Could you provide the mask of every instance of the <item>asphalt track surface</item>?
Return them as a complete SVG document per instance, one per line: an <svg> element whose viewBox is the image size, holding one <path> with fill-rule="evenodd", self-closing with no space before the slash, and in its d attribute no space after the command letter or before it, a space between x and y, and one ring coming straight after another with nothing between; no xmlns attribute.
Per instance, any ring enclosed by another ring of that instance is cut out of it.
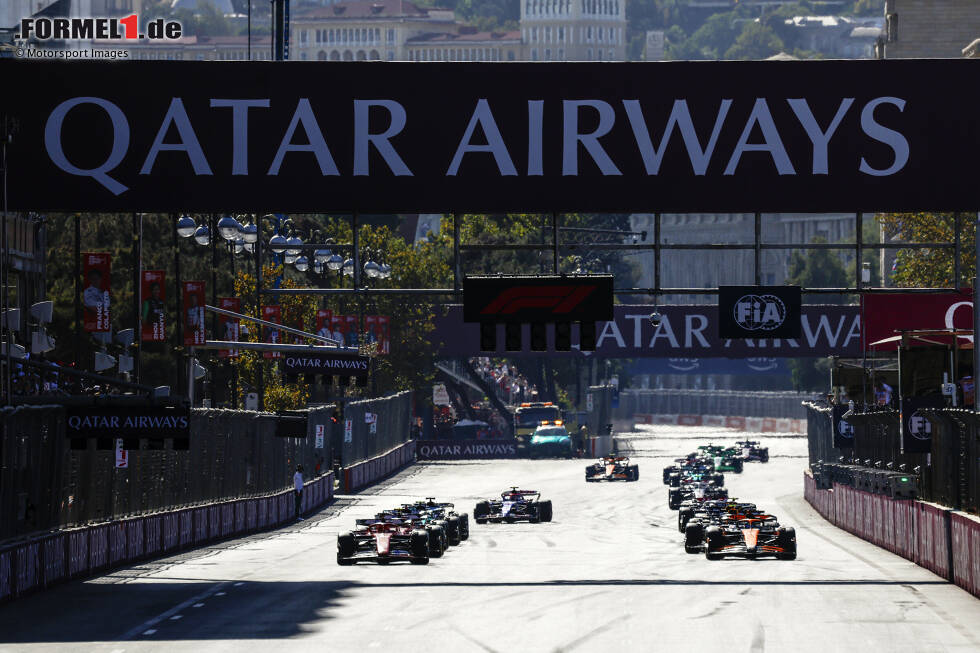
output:
<svg viewBox="0 0 980 653"><path fill-rule="evenodd" d="M759 435L771 448L769 464L748 464L742 476L727 475L733 495L757 502L797 529L799 556L795 561L729 559L715 562L684 553L674 511L668 510L660 471L668 459L707 441L728 442L741 435L719 429L649 427L629 437L642 473L638 483L585 484L582 461L466 461L417 465L367 492L343 498L311 519L281 530L228 542L63 586L0 607L0 651L290 651L404 650L409 651L852 651L980 651L980 601L929 572L825 523L802 499L802 476L806 439ZM480 525L471 522L471 538L428 566L363 564L342 568L335 563L336 535L381 508L428 496L453 501L470 512L478 499L497 494L511 484L540 490L554 502L554 521L546 524Z"/></svg>

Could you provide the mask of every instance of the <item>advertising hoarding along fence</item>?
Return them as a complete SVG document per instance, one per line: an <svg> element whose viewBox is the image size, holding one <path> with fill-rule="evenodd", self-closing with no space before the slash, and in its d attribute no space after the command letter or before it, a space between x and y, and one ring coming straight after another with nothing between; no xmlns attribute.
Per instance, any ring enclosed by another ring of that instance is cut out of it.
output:
<svg viewBox="0 0 980 653"><path fill-rule="evenodd" d="M185 319L183 325L183 342L185 346L201 345L206 342L205 319L205 283L200 281L184 281L183 286L183 305L185 313Z"/></svg>
<svg viewBox="0 0 980 653"><path fill-rule="evenodd" d="M265 62L0 62L0 74L10 87L33 89L7 98L5 112L19 124L20 133L8 148L11 210L134 211L249 211L275 197L281 211L439 212L449 209L486 212L519 211L867 211L976 210L974 144L980 140L978 61L928 60L759 62L755 61L607 63L453 63L364 65L357 62L297 62L287 67ZM945 81L937 101L935 79Z"/></svg>
<svg viewBox="0 0 980 653"><path fill-rule="evenodd" d="M667 358L772 358L828 356L861 357L861 315L859 306L837 305L811 305L801 307L801 337L796 339L722 339L718 337L718 307L709 305L669 306L657 307L662 316L661 325L655 328L648 321L651 305L615 305L614 320L597 323L596 354L603 357L618 358L662 357ZM463 323L462 307L451 306L444 315L437 315L431 341L441 356L471 356L479 339L480 325ZM591 354L573 350L578 344L578 327L572 326L572 351L531 352L526 336L523 350L515 355L582 356Z"/></svg>
<svg viewBox="0 0 980 653"><path fill-rule="evenodd" d="M416 449L417 457L421 460L487 459L504 458L514 458L518 457L517 440L510 438L505 439L467 440L418 440Z"/></svg>

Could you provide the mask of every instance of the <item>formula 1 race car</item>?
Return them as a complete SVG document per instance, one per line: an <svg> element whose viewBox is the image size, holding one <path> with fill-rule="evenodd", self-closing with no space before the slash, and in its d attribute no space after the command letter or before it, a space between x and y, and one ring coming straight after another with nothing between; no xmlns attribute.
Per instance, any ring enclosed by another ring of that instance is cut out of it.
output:
<svg viewBox="0 0 980 653"><path fill-rule="evenodd" d="M475 520L478 524L507 522L526 521L533 523L552 521L552 504L550 500L542 501L540 497L540 492L532 490L519 490L516 486L502 493L500 500L493 499L479 502L475 506L473 515Z"/></svg>
<svg viewBox="0 0 980 653"><path fill-rule="evenodd" d="M717 560L730 556L738 556L752 559L770 556L783 560L794 560L797 555L795 528L780 526L772 515L761 515L756 517L735 520L717 525L711 525L704 529L703 538L703 549L707 560ZM688 524L688 529L699 525ZM685 546L688 550L687 533Z"/></svg>
<svg viewBox="0 0 980 653"><path fill-rule="evenodd" d="M587 482L610 481L622 480L630 482L638 480L639 473L637 465L630 465L629 457L613 456L606 456L585 468L585 478Z"/></svg>
<svg viewBox="0 0 980 653"><path fill-rule="evenodd" d="M699 455L713 460L715 471L725 472L742 473L744 461L742 457L742 450L734 447L725 447L709 444L698 448Z"/></svg>
<svg viewBox="0 0 980 653"><path fill-rule="evenodd" d="M469 538L469 518L467 513L459 513L455 511L453 503L437 503L434 497L427 497L425 501L419 501L412 504L406 504L402 507L412 507L418 514L430 519L440 521L446 521L445 528L450 545L457 545Z"/></svg>
<svg viewBox="0 0 980 653"><path fill-rule="evenodd" d="M768 447L761 447L758 441L745 440L736 442L736 447L741 448L743 461L752 462L756 461L762 463L767 463L769 459L769 454Z"/></svg>
<svg viewBox="0 0 980 653"><path fill-rule="evenodd" d="M375 521L369 524L358 524L362 527L337 537L337 562L341 565L351 565L361 561L368 561L387 564L393 561L406 560L414 564L429 564L429 534L424 530L415 528L411 524L394 520L389 521Z"/></svg>
<svg viewBox="0 0 980 653"><path fill-rule="evenodd" d="M706 500L721 499L725 499L729 496L727 490L728 489L703 482L692 484L685 484L677 488L671 488L668 493L668 505L671 510L678 510L683 503L690 501L698 502Z"/></svg>

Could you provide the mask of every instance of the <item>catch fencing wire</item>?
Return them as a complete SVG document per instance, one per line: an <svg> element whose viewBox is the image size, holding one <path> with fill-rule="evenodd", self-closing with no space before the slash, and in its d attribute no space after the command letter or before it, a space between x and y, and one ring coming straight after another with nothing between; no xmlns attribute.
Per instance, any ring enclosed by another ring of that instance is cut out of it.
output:
<svg viewBox="0 0 980 653"><path fill-rule="evenodd" d="M302 464L306 480L312 479L319 462L321 475L330 470L330 440L325 436L324 449L315 449L315 423L323 423L327 434L332 407L312 411L308 421L310 434L306 439L275 437L277 416L265 413L212 409L193 409L190 415L190 450L148 449L149 441L142 438L139 450L128 450L128 469L115 469L115 450L95 450L95 440L89 441L87 450L70 450L70 439L65 437L65 409L61 406L24 406L0 411L0 541L39 531L87 524L223 500L263 495L290 487L296 465Z"/></svg>
<svg viewBox="0 0 980 653"><path fill-rule="evenodd" d="M902 452L897 411L857 415L847 420L854 428L854 446L850 448L834 448L830 409L818 403L807 402L809 460L811 464L821 461L828 463L837 462L842 455L849 464L851 459L859 459L862 465L869 460L872 466L879 462L884 470L889 462L896 471L902 464L910 474L919 467L919 498L956 509L976 513L980 512L980 421L975 413L960 409L920 409L928 418L932 426L931 454Z"/></svg>
<svg viewBox="0 0 980 653"><path fill-rule="evenodd" d="M344 420L351 420L351 435L349 443L344 433L345 424L339 424L340 464L344 468L382 454L409 440L411 431L412 405L412 392L405 391L383 398L350 402L344 406ZM377 424L373 433L370 425L365 419L366 414L374 414Z"/></svg>

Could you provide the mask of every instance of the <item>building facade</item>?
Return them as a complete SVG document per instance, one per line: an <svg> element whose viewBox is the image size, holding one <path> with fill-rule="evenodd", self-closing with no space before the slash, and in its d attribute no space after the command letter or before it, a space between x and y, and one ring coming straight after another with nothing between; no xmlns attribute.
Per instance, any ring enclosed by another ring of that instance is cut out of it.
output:
<svg viewBox="0 0 980 653"><path fill-rule="evenodd" d="M626 0L521 0L521 14L520 18L521 38L527 50L527 59L533 61L624 61L626 57Z"/></svg>
<svg viewBox="0 0 980 653"><path fill-rule="evenodd" d="M721 285L755 285L755 250L748 249L690 251L686 250L664 250L660 267L660 285L665 288L715 288ZM722 243L749 245L754 243L755 213L694 213L678 214L666 213L661 215L661 244L703 244ZM814 214L787 213L762 213L761 241L767 244L806 244L819 237L831 242L852 243L854 237L855 213ZM792 249L762 249L760 265L760 280L763 285L782 285L787 279ZM637 255L641 275L637 282L640 287L654 287L655 254L645 251ZM655 214L633 214L630 218L632 231L646 232L646 238L639 242L653 244ZM715 302L715 297L691 294L676 294L663 297L664 302L694 304ZM853 265L853 250L843 249L839 253L846 270ZM697 257L699 265L691 265L692 255Z"/></svg>
<svg viewBox="0 0 980 653"><path fill-rule="evenodd" d="M956 58L963 56L963 48L980 36L980 3L975 0L885 0L885 33L879 46L879 56L883 58Z"/></svg>

